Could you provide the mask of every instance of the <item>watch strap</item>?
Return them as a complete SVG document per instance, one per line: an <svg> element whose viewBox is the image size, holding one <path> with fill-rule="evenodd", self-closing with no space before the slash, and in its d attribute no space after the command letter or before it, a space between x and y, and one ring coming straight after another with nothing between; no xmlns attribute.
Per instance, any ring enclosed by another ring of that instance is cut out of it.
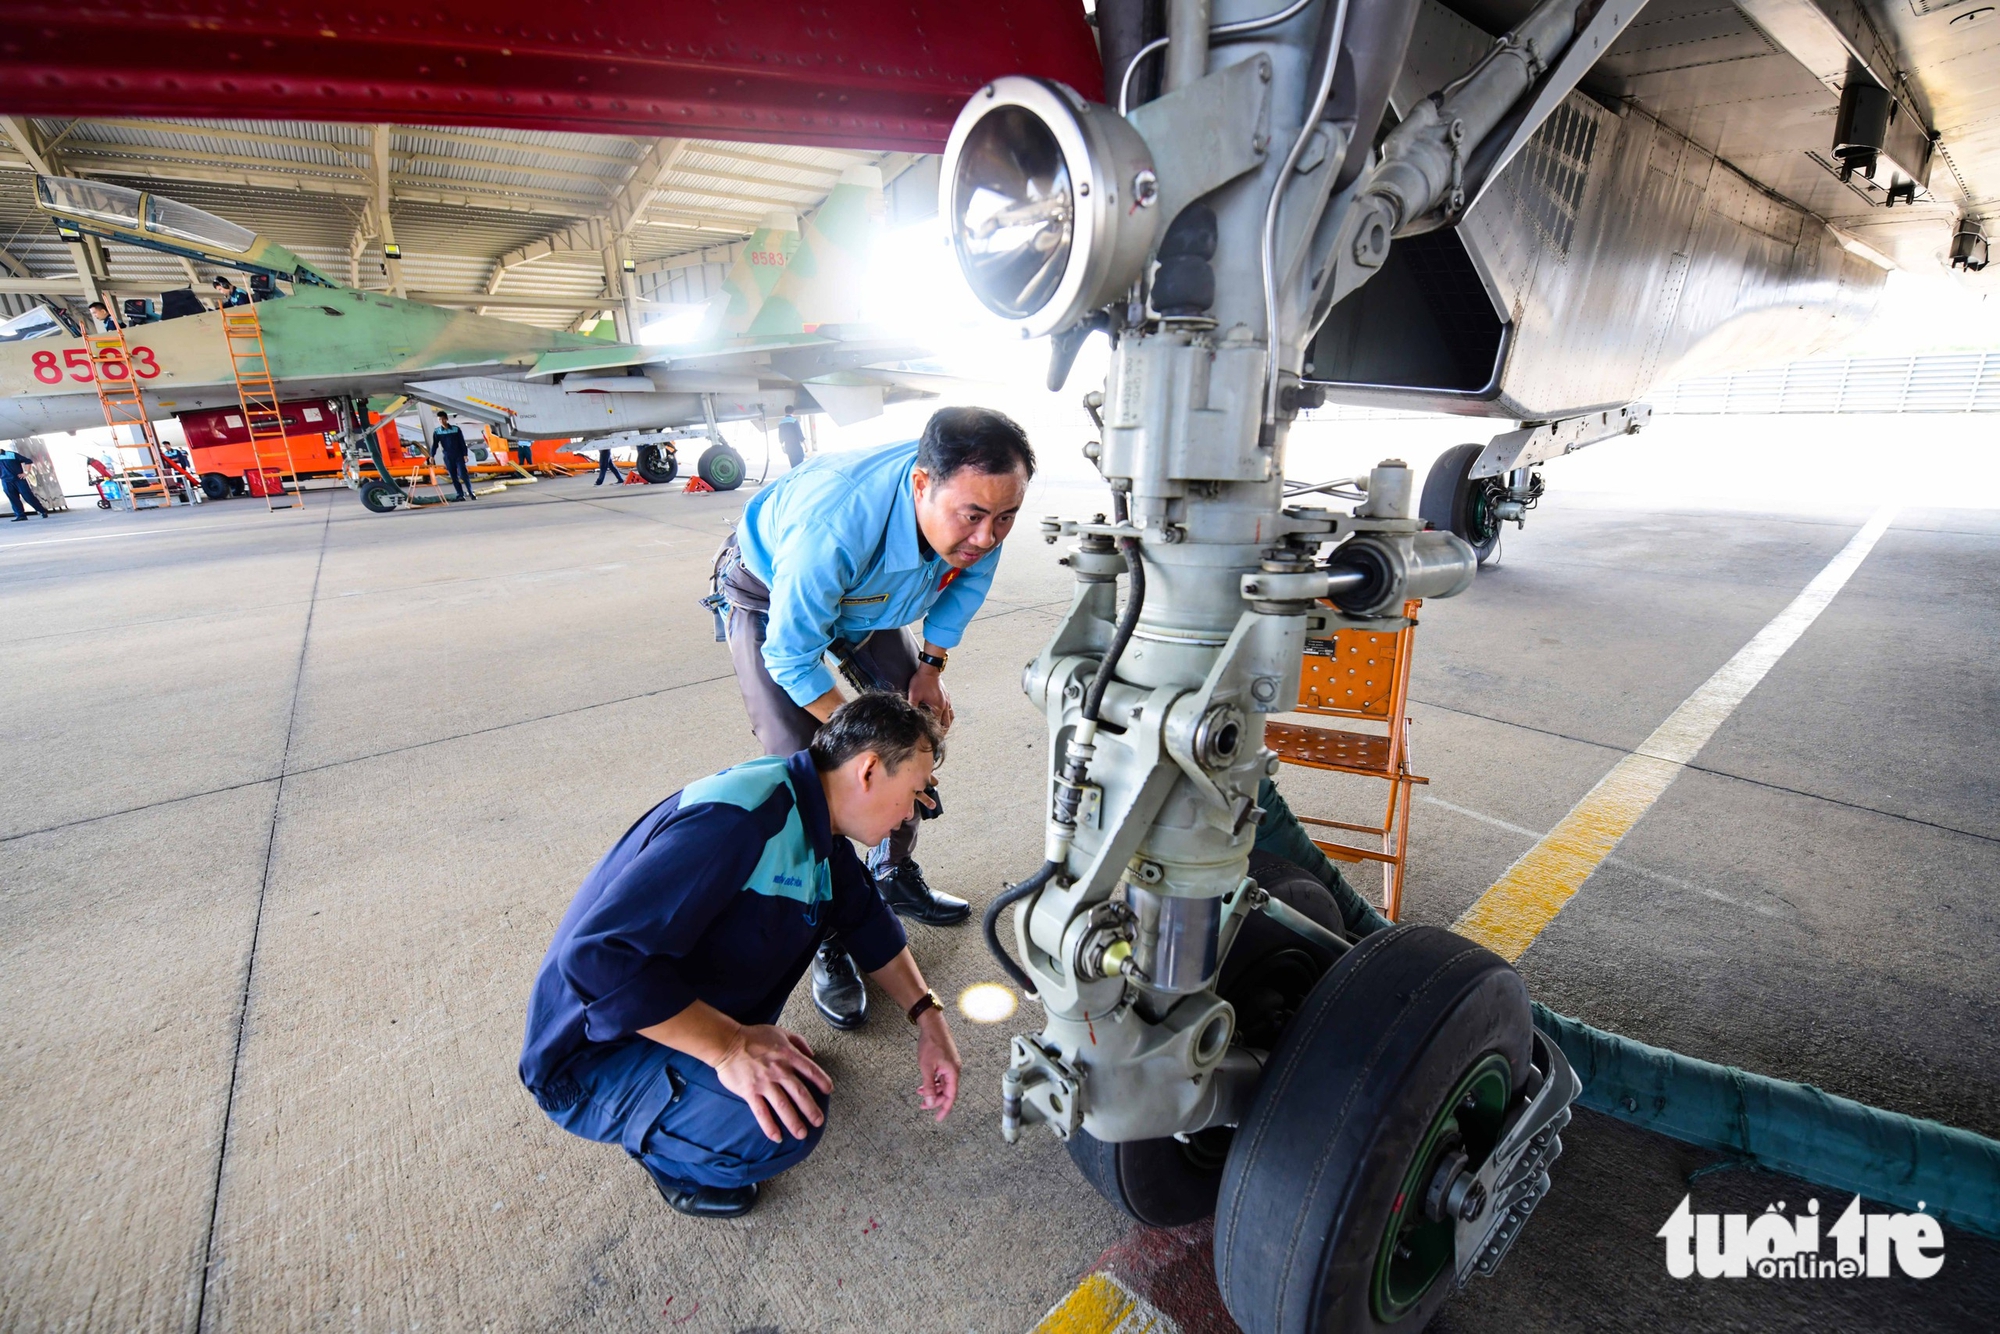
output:
<svg viewBox="0 0 2000 1334"><path fill-rule="evenodd" d="M910 1023L916 1024L923 1014L929 1010L942 1010L942 1005L934 991L927 991L907 1010L906 1015Z"/></svg>
<svg viewBox="0 0 2000 1334"><path fill-rule="evenodd" d="M935 655L920 649L916 655L918 661L923 665L928 666L940 671L944 670L948 661L948 655Z"/></svg>

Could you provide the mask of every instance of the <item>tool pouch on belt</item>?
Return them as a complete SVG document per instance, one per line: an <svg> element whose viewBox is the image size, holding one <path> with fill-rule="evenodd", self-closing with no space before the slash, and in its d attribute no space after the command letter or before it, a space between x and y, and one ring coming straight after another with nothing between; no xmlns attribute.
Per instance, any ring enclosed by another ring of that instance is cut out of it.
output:
<svg viewBox="0 0 2000 1334"><path fill-rule="evenodd" d="M719 547L712 561L711 576L711 593L698 601L712 613L716 643L726 642L726 618L731 605L725 588L729 567L737 563L737 545L733 531Z"/></svg>

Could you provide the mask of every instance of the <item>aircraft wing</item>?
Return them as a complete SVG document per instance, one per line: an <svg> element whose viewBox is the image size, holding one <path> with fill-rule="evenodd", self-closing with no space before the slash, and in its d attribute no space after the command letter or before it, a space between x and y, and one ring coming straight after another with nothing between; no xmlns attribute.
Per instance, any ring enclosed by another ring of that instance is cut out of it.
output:
<svg viewBox="0 0 2000 1334"><path fill-rule="evenodd" d="M605 343L602 347L546 353L538 359L526 378L532 381L548 381L559 375L625 369L638 366L711 370L725 370L766 365L771 353L829 343L833 340L811 333L729 339L721 346L650 346Z"/></svg>

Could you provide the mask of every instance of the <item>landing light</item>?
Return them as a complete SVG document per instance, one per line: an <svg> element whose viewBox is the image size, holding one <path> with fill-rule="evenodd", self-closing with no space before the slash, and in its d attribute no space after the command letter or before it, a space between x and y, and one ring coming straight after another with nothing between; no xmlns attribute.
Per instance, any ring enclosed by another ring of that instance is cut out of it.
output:
<svg viewBox="0 0 2000 1334"><path fill-rule="evenodd" d="M967 988L958 999L958 1006L964 1016L975 1023L988 1024L1003 1022L1015 1013L1018 1003L1015 993L1007 987L993 983L979 983Z"/></svg>
<svg viewBox="0 0 2000 1334"><path fill-rule="evenodd" d="M961 112L946 146L940 178L940 206L962 273L982 304L1032 338L1063 330L1086 314L1120 298L1138 280L1160 226L1151 158L1143 140L1124 118L1052 81L1010 76L981 88Z"/></svg>

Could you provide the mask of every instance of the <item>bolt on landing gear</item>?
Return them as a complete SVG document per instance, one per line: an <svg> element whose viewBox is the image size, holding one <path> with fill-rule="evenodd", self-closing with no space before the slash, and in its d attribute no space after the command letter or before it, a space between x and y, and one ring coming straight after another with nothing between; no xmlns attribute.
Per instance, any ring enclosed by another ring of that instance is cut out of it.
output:
<svg viewBox="0 0 2000 1334"><path fill-rule="evenodd" d="M1085 447L1113 494L1110 517L1043 523L1047 541L1072 538L1073 605L1022 680L1050 728L1043 864L992 902L983 926L995 959L1045 1010L1041 1032L1016 1034L1001 1088L1003 1137L1042 1124L1064 1141L1084 1178L1141 1222L1169 1225L1216 1213L1216 1269L1230 1313L1249 1334L1417 1328L1474 1272L1491 1272L1541 1195L1577 1083L1557 1052L1534 1036L1521 978L1492 952L1436 928L1399 927L1350 941L1328 893L1296 867L1254 856L1261 784L1276 771L1263 720L1297 701L1308 625L1401 631L1412 599L1453 597L1471 584L1480 555L1450 523L1426 530L1407 465L1380 463L1351 513L1285 503L1283 465L1305 346L1333 304L1377 273L1396 237L1449 224L1468 204L1483 145L1505 134L1510 110L1573 40L1580 0L1547 0L1475 70L1424 102L1379 146L1355 127L1379 125L1414 10L1405 0L1307 0L1254 16L1233 0L1212 29L1207 5L1169 3L1166 95L1115 86L1104 104L1042 79L1001 78L975 92L952 131L941 166L940 211L974 294L1028 338L1055 334L1049 386L1058 390L1091 333L1112 336L1107 383L1085 401L1103 436ZM1098 15L1131 10L1102 31L1141 29L1143 0L1099 0Z"/></svg>

